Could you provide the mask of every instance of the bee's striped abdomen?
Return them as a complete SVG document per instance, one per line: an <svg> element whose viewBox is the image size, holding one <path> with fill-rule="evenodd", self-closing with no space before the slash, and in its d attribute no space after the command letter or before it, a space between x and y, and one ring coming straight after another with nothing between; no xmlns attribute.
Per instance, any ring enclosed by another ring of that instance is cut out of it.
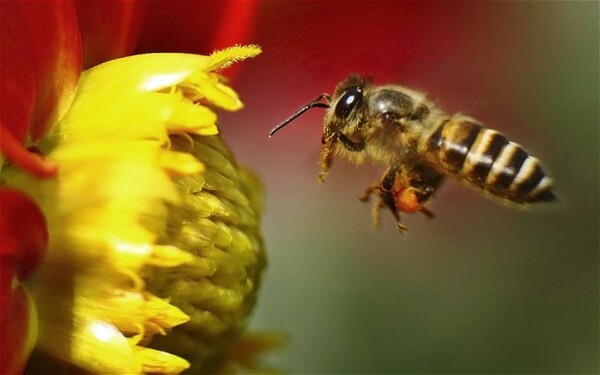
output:
<svg viewBox="0 0 600 375"><path fill-rule="evenodd" d="M549 201L554 200L555 196L552 190L552 180L544 173L538 159L532 156L518 144L510 141L500 133L463 118L451 118L441 123L428 139L426 145L427 153L434 163L442 167L445 172L454 175L470 184L485 190L496 196L518 203Z"/></svg>

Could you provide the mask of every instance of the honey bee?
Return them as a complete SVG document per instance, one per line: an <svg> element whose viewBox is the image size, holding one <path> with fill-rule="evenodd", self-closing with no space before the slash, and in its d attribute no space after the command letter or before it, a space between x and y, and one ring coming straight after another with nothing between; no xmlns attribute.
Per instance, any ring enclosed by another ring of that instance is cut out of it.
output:
<svg viewBox="0 0 600 375"><path fill-rule="evenodd" d="M425 206L448 175L467 185L479 190L489 197L521 205L555 200L552 179L543 171L540 161L518 144L511 141L499 132L485 127L472 118L460 114L450 115L446 114L422 93L397 85L374 85L371 78L352 75L336 87L333 96L323 93L270 130L270 136L313 107L327 108L323 128L319 179L322 183L332 163L334 154L356 163L361 163L367 159L389 166L379 182L367 188L360 200L367 201L373 193L378 198L373 210L374 224L378 223L378 212L383 207L387 207L393 215L401 233L408 229L401 221L400 212L409 213L420 212L430 217L434 216Z"/></svg>

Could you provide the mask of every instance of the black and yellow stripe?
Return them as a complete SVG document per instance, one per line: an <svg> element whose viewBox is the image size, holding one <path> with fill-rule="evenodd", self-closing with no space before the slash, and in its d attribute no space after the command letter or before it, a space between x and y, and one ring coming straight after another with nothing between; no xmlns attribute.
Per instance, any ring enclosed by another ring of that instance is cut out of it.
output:
<svg viewBox="0 0 600 375"><path fill-rule="evenodd" d="M497 196L518 203L529 203L555 200L552 181L544 172L538 159L530 155L522 146L509 140L498 132L466 119L454 118L443 121L426 141L427 154L433 163L437 165L445 172Z"/></svg>

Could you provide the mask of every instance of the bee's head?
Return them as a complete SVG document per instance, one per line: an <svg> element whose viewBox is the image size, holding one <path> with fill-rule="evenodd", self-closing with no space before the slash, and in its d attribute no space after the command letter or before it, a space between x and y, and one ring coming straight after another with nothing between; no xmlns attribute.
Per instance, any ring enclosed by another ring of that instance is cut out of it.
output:
<svg viewBox="0 0 600 375"><path fill-rule="evenodd" d="M367 115L364 106L364 89L373 80L370 78L364 78L354 75L352 75L338 85L334 93L333 97L327 94L322 94L300 108L289 117L277 125L270 131L269 136L274 135L278 131L308 110L315 107L324 108L329 108L324 120L323 142L334 142L341 141L344 146L350 151L359 151L363 150L365 146L364 139L357 140L353 139L353 136L364 121L362 117Z"/></svg>
<svg viewBox="0 0 600 375"><path fill-rule="evenodd" d="M364 150L366 143L365 135L361 131L367 119L368 112L366 107L365 94L367 87L371 84L372 78L364 78L354 75L352 75L339 84L335 91L331 101L330 107L324 119L323 138L324 144L329 138L340 142L347 151L354 152L358 152Z"/></svg>

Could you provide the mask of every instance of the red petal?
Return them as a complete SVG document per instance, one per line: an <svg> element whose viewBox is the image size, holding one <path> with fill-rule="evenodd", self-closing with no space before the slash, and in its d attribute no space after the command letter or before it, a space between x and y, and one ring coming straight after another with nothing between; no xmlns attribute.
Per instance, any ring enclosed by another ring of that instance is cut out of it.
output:
<svg viewBox="0 0 600 375"><path fill-rule="evenodd" d="M86 69L100 63L130 54L133 50L139 34L144 7L144 3L137 1L82 1L75 3L84 47L84 65Z"/></svg>
<svg viewBox="0 0 600 375"><path fill-rule="evenodd" d="M212 52L210 45L214 32L219 32L215 28L215 20L223 16L222 9L223 2L210 1L198 3L192 6L190 2L174 1L148 1L146 9L144 23L136 49L136 53L157 52L180 52L197 53L206 55Z"/></svg>
<svg viewBox="0 0 600 375"><path fill-rule="evenodd" d="M50 177L56 174L58 169L57 165L53 160L44 158L40 155L29 151L23 147L23 142L19 140L9 131L8 127L4 125L4 120L0 124L0 149L5 156L15 165L38 177Z"/></svg>
<svg viewBox="0 0 600 375"><path fill-rule="evenodd" d="M21 373L35 341L32 335L36 335L37 329L31 319L34 318L32 301L28 297L26 290L22 286L13 290L12 286L15 274L19 280L26 280L42 260L48 237L44 217L34 202L16 190L1 188L0 193L0 252L0 341L0 374L17 374Z"/></svg>
<svg viewBox="0 0 600 375"><path fill-rule="evenodd" d="M0 256L3 262L7 262L8 257L12 259L18 279L22 281L27 280L41 262L44 255L48 239L48 234L45 219L35 202L19 191L7 188L0 188L0 236L3 240L0 244Z"/></svg>
<svg viewBox="0 0 600 375"><path fill-rule="evenodd" d="M257 18L259 10L259 2L255 0L242 1L198 2L192 6L187 2L165 2L151 1L147 3L146 15L136 51L140 53L147 52L184 52L204 54L209 54L215 50L239 44L257 43L252 34L257 26ZM230 78L234 76L237 69L241 68L243 64L235 64L224 72Z"/></svg>
<svg viewBox="0 0 600 375"><path fill-rule="evenodd" d="M37 321L34 305L25 288L21 286L15 290L9 306L5 312L5 315L0 318L0 343L2 350L0 350L0 373L4 375L21 374L33 348L37 334Z"/></svg>
<svg viewBox="0 0 600 375"><path fill-rule="evenodd" d="M11 302L14 297L14 292L12 288L12 285L15 273L14 268L14 259L10 256L6 256L2 254L0 257L0 322L1 322Z"/></svg>
<svg viewBox="0 0 600 375"><path fill-rule="evenodd" d="M35 109L31 121L30 132L33 142L45 135L51 126L58 122L67 111L74 96L77 84L81 71L81 42L75 10L72 1L34 2L18 2L18 19L24 27L36 72L37 82L37 97Z"/></svg>
<svg viewBox="0 0 600 375"><path fill-rule="evenodd" d="M73 3L68 1L50 2L3 2L1 4L1 35L0 52L3 60L0 66L0 97L1 101L0 148L9 160L16 165L39 177L46 177L54 175L57 169L55 164L25 150L23 145L29 133L33 141L44 135L64 114L72 101L81 69L81 47L79 33Z"/></svg>
<svg viewBox="0 0 600 375"><path fill-rule="evenodd" d="M14 138L20 143L24 142L28 134L30 117L34 107L36 91L35 69L32 63L26 34L24 32L24 26L18 16L18 2L4 1L0 3L0 35L1 39L0 46L0 55L2 59L0 66L0 96L1 100L0 115L3 125L9 127L2 129L11 133Z"/></svg>
<svg viewBox="0 0 600 375"><path fill-rule="evenodd" d="M247 44L251 42L250 37L254 27L258 10L258 1L251 0L240 2L228 1L223 3L221 14L213 26L213 30L212 41L209 48L213 50L222 49L237 44Z"/></svg>

